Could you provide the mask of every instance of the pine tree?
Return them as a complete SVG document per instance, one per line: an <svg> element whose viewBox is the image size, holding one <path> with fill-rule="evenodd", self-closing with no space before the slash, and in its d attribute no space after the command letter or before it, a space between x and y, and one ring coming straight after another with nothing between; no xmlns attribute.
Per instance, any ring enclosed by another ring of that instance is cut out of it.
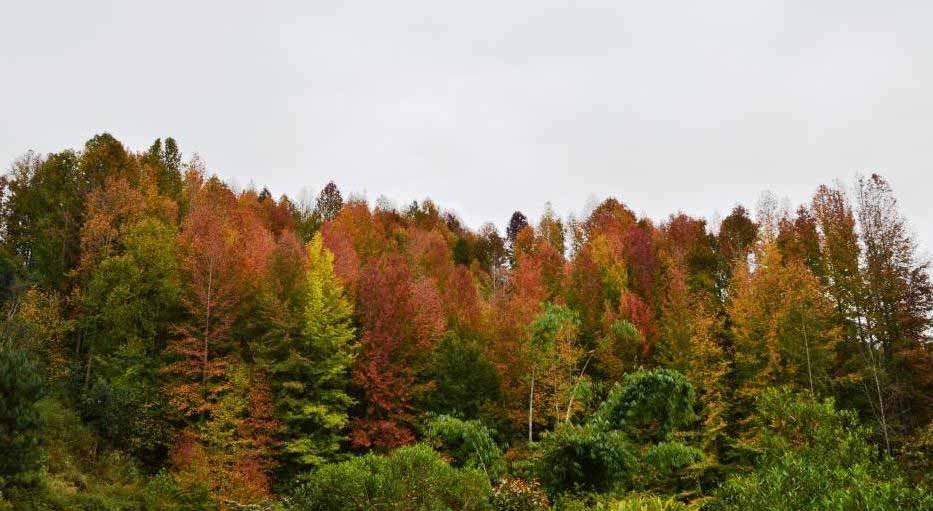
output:
<svg viewBox="0 0 933 511"><path fill-rule="evenodd" d="M278 329L264 354L270 383L275 394L277 415L282 422L281 441L286 471L295 471L318 466L333 459L345 437L345 431L348 421L347 411L352 402L345 390L348 383L348 369L353 359L351 342L356 334L351 322L353 308L344 295L342 284L334 273L333 254L323 246L321 235L317 233L307 247L308 264L302 300L294 329Z"/></svg>

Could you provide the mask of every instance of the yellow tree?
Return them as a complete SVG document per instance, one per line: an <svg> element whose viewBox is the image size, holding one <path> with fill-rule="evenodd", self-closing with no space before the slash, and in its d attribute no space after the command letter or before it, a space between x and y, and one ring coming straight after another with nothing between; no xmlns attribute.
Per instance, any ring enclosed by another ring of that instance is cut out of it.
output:
<svg viewBox="0 0 933 511"><path fill-rule="evenodd" d="M805 264L795 259L784 260L775 243L767 243L756 250L754 268L741 260L736 264L727 310L731 319L735 354L734 370L737 386L736 402L740 417L747 416L752 407L752 400L766 388L777 385L792 385L815 394L821 393L829 385L835 345L841 333L832 321L832 308L816 279Z"/></svg>
<svg viewBox="0 0 933 511"><path fill-rule="evenodd" d="M690 292L685 270L679 262L670 262L667 272L668 283L662 307L659 327L661 339L657 358L663 367L674 369L685 375L697 391L698 399L703 408L701 414L704 423L703 434L704 449L711 452L716 446L721 444L726 426L727 400L726 376L729 370L730 362L717 337L722 326L705 293Z"/></svg>

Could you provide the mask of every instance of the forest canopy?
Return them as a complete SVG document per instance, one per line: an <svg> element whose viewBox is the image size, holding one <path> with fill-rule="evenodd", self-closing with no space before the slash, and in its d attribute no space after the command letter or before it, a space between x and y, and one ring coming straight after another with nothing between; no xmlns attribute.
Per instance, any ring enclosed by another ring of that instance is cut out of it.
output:
<svg viewBox="0 0 933 511"><path fill-rule="evenodd" d="M537 220L516 210L500 231L490 222L475 230L428 198L401 208L346 195L329 181L314 201L296 201L263 188L238 190L225 183L197 157L185 159L174 138L158 139L145 151L130 150L109 134L100 134L81 148L43 155L28 153L15 161L0 182L0 333L0 510L442 510L933 509L930 460L933 453L933 290L928 269L886 179L874 173L847 185L815 185L812 199L792 210L766 195L752 211L739 204L717 225L677 212L658 222L611 197L580 217L561 218L548 206Z"/></svg>

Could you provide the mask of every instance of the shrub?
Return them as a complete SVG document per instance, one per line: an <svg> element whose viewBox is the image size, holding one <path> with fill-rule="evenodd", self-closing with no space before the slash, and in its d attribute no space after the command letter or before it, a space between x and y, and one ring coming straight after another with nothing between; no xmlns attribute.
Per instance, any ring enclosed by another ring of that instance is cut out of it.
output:
<svg viewBox="0 0 933 511"><path fill-rule="evenodd" d="M605 506L599 507L600 511L687 511L691 508L673 498L668 497L664 498L654 495L649 495L635 494L627 496L623 500L615 501Z"/></svg>
<svg viewBox="0 0 933 511"><path fill-rule="evenodd" d="M538 483L533 481L529 482L515 478L505 478L494 490L492 494L492 503L495 511L541 511L550 509L550 503L547 495L540 487Z"/></svg>
<svg viewBox="0 0 933 511"><path fill-rule="evenodd" d="M609 431L590 426L579 426L564 424L551 433L545 436L540 445L541 453L537 470L539 477L551 496L566 492L605 492L629 485L636 460L623 433L618 431Z"/></svg>
<svg viewBox="0 0 933 511"><path fill-rule="evenodd" d="M493 440L491 432L481 423L474 420L466 421L443 415L434 418L429 421L425 435L426 441L438 451L447 456L454 467L463 467L481 469L490 479L495 480L504 472L505 468L501 451Z"/></svg>
<svg viewBox="0 0 933 511"><path fill-rule="evenodd" d="M859 425L854 413L836 410L832 400L819 402L807 396L799 396L785 388L768 390L758 401L757 432L752 441L759 454L755 470L745 475L735 475L729 478L717 492L717 499L709 507L714 510L769 509L779 510L806 509L846 510L851 509L891 510L898 509L933 509L933 495L907 484L892 460L880 457L867 438L867 430Z"/></svg>
<svg viewBox="0 0 933 511"><path fill-rule="evenodd" d="M609 429L626 431L633 440L666 440L673 431L690 423L697 418L694 412L695 396L693 387L683 375L676 371L664 369L640 370L626 375L621 385L617 385L591 420L596 426Z"/></svg>
<svg viewBox="0 0 933 511"><path fill-rule="evenodd" d="M395 510L430 511L454 510L459 511L490 510L489 501L491 490L488 480L480 470L466 468L460 469L452 467L427 445L419 444L400 448L385 456L369 454L340 463L325 465L306 476L306 482L297 488L293 497L293 509L307 511Z"/></svg>

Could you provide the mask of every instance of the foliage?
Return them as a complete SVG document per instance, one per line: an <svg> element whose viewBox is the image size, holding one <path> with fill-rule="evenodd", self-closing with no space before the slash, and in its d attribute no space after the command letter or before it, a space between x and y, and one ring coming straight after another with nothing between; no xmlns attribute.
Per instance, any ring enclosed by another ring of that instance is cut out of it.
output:
<svg viewBox="0 0 933 511"><path fill-rule="evenodd" d="M599 511L688 511L692 508L671 497L665 497L654 495L634 494L621 499L599 507Z"/></svg>
<svg viewBox="0 0 933 511"><path fill-rule="evenodd" d="M599 424L605 428L624 430L635 439L650 439L663 440L668 439L674 430L689 424L696 419L693 409L695 398L693 387L684 376L676 371L666 369L639 370L626 375L621 385L616 386L592 420L594 424Z"/></svg>
<svg viewBox="0 0 933 511"><path fill-rule="evenodd" d="M427 399L428 407L438 413L452 414L470 418L479 418L501 399L500 379L495 367L486 357L477 343L462 338L455 333L448 331L438 345L431 366L432 378L435 384Z"/></svg>
<svg viewBox="0 0 933 511"><path fill-rule="evenodd" d="M30 483L36 478L40 460L40 435L41 419L36 404L43 394L42 381L36 371L35 365L29 361L25 352L0 343L0 490L9 485Z"/></svg>
<svg viewBox="0 0 933 511"><path fill-rule="evenodd" d="M175 139L163 137L136 153L105 132L76 150L21 157L0 180L0 437L0 509L242 509L270 511L294 504L304 508L463 509L554 509L813 508L930 508L933 283L888 182L878 175L858 178L854 190L821 185L809 202L792 211L765 194L755 218L740 204L717 226L681 212L657 222L610 196L580 217L560 218L548 203L536 220L515 212L502 237L491 223L472 231L456 214L425 198L399 209L383 196L373 205L328 183L318 196L295 200L262 187L239 189L223 182L196 156L185 162Z"/></svg>
<svg viewBox="0 0 933 511"><path fill-rule="evenodd" d="M538 462L538 476L550 495L554 496L564 492L607 492L625 488L630 484L637 463L631 446L623 433L619 431L608 431L592 426L580 426L564 424L545 436L540 443L541 456Z"/></svg>
<svg viewBox="0 0 933 511"><path fill-rule="evenodd" d="M547 494L541 490L538 484L534 481L529 482L518 478L504 478L493 490L491 501L495 511L543 511L551 508Z"/></svg>
<svg viewBox="0 0 933 511"><path fill-rule="evenodd" d="M480 469L492 480L498 479L503 473L505 469L501 451L493 439L492 434L481 422L474 420L466 421L449 416L441 415L431 419L428 423L424 437L426 442L448 458L453 466Z"/></svg>
<svg viewBox="0 0 933 511"><path fill-rule="evenodd" d="M350 344L356 334L351 324L352 306L343 295L343 288L333 270L333 254L324 247L318 233L307 246L308 264L299 302L296 325L284 325L274 330L269 343L260 348L275 400L276 413L282 420L282 430L277 436L282 442L283 459L290 474L322 464L334 458L345 439L345 430L349 421L347 412L353 400L346 393L349 381L349 369L353 359L353 349Z"/></svg>
<svg viewBox="0 0 933 511"><path fill-rule="evenodd" d="M850 412L836 410L831 398L822 402L796 395L787 388L767 390L759 400L759 419L761 455L754 471L748 474L731 477L718 492L711 509L927 509L933 502L933 495L920 489L911 487L898 472L891 459L879 457L875 449L865 440L866 432Z"/></svg>
<svg viewBox="0 0 933 511"><path fill-rule="evenodd" d="M307 476L307 481L298 487L292 499L292 509L305 511L386 510L439 511L450 509L464 511L490 509L488 501L491 489L485 475L478 469L459 469L449 466L429 446L415 445L398 449L385 456L369 454L336 464L325 465Z"/></svg>

